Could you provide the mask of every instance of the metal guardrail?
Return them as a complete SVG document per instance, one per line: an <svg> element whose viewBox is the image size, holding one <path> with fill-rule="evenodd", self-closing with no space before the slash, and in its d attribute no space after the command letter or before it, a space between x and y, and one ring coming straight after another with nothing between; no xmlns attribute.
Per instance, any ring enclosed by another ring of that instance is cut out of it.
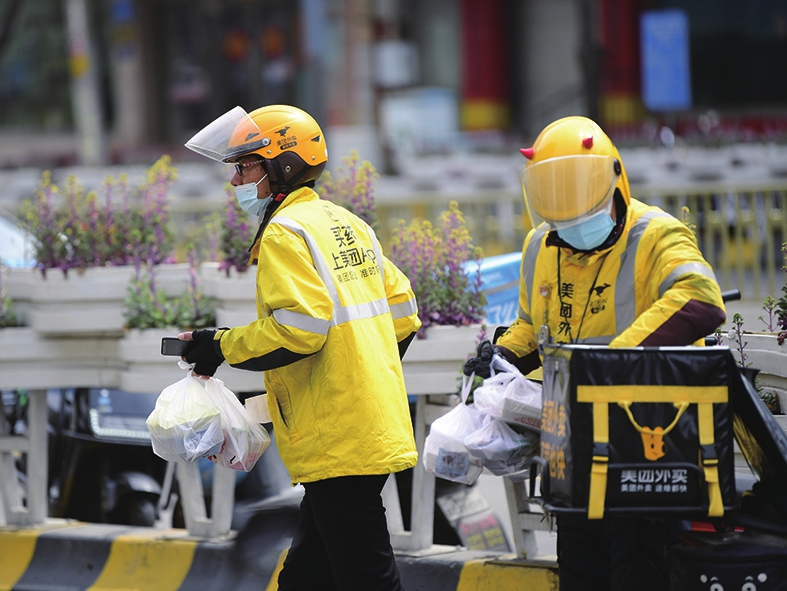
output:
<svg viewBox="0 0 787 591"><path fill-rule="evenodd" d="M787 238L787 180L779 183L770 182L740 185L665 186L632 187L633 197L660 208L693 226L701 251L714 269L723 290L738 288L745 299L761 300L770 295L778 298L785 276L782 267L781 245ZM428 219L436 223L450 200L456 200L464 216L474 243L482 248L486 257L520 250L525 236L530 227L521 194L516 190L501 190L450 193L430 193L406 194L377 201L377 212L382 225L380 233L384 246L388 245L401 219L407 222L418 217Z"/></svg>
<svg viewBox="0 0 787 591"><path fill-rule="evenodd" d="M714 269L722 289L739 289L745 298L760 300L769 295L777 297L786 278L781 269L783 258L780 247L787 239L787 184L762 183L757 185L722 185L697 189L651 189L636 196L646 202L661 207L679 219L683 219L693 226L702 253ZM683 207L689 209L685 216Z"/></svg>

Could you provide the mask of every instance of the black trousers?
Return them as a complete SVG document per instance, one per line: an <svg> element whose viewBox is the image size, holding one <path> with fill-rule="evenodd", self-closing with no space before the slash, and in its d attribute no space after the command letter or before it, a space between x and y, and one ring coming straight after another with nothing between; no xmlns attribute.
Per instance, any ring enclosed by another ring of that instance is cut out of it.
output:
<svg viewBox="0 0 787 591"><path fill-rule="evenodd" d="M279 591L403 591L390 540L381 492L389 475L341 477L303 484L305 491L291 546L278 579Z"/></svg>
<svg viewBox="0 0 787 591"><path fill-rule="evenodd" d="M557 517L557 547L560 587L560 591L669 591L669 579L667 553L669 545L676 543L679 524L670 520L633 517L607 517L601 520L589 520L583 515L562 515Z"/></svg>

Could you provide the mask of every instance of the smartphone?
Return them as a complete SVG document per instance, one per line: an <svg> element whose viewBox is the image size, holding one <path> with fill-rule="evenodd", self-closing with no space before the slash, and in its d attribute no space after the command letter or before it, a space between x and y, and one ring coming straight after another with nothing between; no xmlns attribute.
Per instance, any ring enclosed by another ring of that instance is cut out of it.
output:
<svg viewBox="0 0 787 591"><path fill-rule="evenodd" d="M161 355L182 357L189 346L193 344L193 341L181 340L176 337L163 337L161 343Z"/></svg>

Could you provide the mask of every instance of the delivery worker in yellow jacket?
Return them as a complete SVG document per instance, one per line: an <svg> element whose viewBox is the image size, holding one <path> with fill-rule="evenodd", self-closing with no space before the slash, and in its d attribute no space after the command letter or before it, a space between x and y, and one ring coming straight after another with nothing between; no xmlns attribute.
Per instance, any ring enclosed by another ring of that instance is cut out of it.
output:
<svg viewBox="0 0 787 591"><path fill-rule="evenodd" d="M258 319L247 325L227 329L194 331L179 336L195 341L184 358L195 365L193 373L209 377L224 360L236 368L263 372L278 450L293 482L303 484L305 490L294 538L279 579L279 589L398 590L401 586L390 542L381 492L388 475L416 465L417 457L400 359L420 326L415 298L408 279L386 258L372 229L363 220L336 204L320 199L312 187L328 162L324 134L311 116L292 106L276 105L259 108L248 115L240 106L215 120L187 143L187 147L216 160L234 163L236 169L231 181L241 207L262 219L251 252L257 263L256 295Z"/></svg>
<svg viewBox="0 0 787 591"><path fill-rule="evenodd" d="M470 361L466 370L486 371L483 362L493 353L502 355L527 374L541 365L540 347L548 343L580 343L623 347L703 344L703 339L725 321L726 315L719 286L689 227L663 211L632 199L625 169L616 147L598 125L585 117L568 117L553 122L540 133L533 147L521 150L527 160L521 177L527 211L534 226L523 244L518 317L492 348L489 342L481 344L478 357ZM663 554L666 523L648 520L608 518L601 522L558 517L558 555L561 591L669 589Z"/></svg>

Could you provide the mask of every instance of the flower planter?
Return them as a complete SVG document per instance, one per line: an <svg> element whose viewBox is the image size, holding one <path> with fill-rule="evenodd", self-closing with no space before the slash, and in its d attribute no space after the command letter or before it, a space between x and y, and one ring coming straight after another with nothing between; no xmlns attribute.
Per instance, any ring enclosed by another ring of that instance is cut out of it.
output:
<svg viewBox="0 0 787 591"><path fill-rule="evenodd" d="M217 325L229 327L245 325L257 319L256 300L256 267L251 267L242 273L231 267L229 277L224 270L219 270L219 262L207 262L200 265L200 283L206 296L214 299Z"/></svg>
<svg viewBox="0 0 787 591"><path fill-rule="evenodd" d="M760 387L772 390L777 394L782 410L787 411L787 343L779 346L776 333L744 333L743 340L746 345L744 350L748 366L759 370L758 383ZM737 349L737 344L727 335L724 342L729 346L736 360L740 362L740 353Z"/></svg>
<svg viewBox="0 0 787 591"><path fill-rule="evenodd" d="M23 310L27 322L36 332L45 336L122 336L124 322L123 313L123 302L126 296L128 287L135 274L133 266L87 268L83 270L70 270L66 276L60 271L50 269L44 277L35 269L19 270L8 277L8 289L12 299L15 295L24 303ZM171 295L182 293L188 285L189 276L187 263L156 266L156 276L159 288Z"/></svg>
<svg viewBox="0 0 787 591"><path fill-rule="evenodd" d="M461 375L464 362L475 354L479 335L482 329L482 324L463 326L433 326L426 329L426 338L413 340L403 359L404 378L408 394L447 394L459 392L461 384Z"/></svg>

